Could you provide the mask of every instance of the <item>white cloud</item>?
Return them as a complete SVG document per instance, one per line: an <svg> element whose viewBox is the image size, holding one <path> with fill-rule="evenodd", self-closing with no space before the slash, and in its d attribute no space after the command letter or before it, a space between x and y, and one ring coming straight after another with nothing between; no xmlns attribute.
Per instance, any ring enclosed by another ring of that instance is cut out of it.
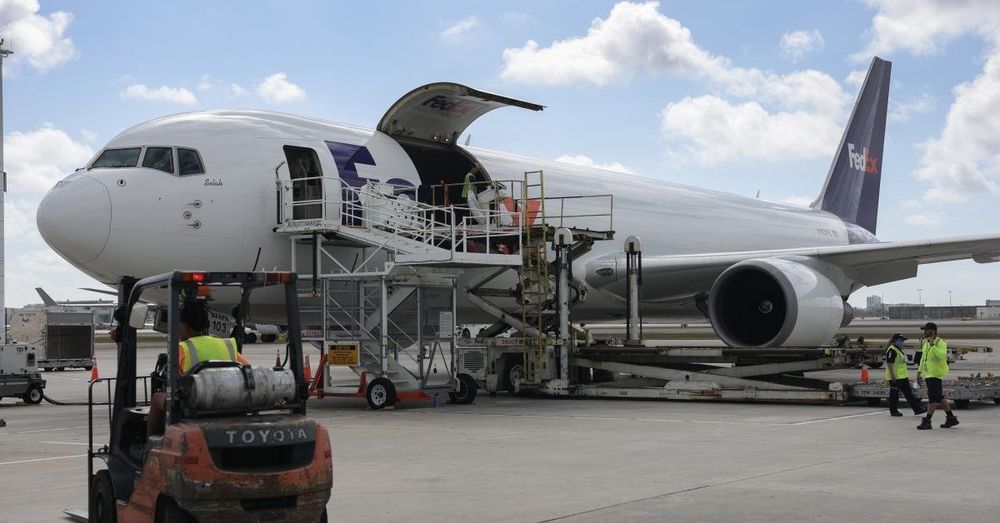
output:
<svg viewBox="0 0 1000 523"><path fill-rule="evenodd" d="M600 85L626 81L640 72L663 73L667 72L698 73L703 74L722 68L724 60L713 56L696 45L689 30L677 21L657 12L658 2L640 4L621 2L614 6L606 20L596 18L591 24L586 36L570 38L552 43L549 47L541 48L535 40L529 40L522 48L508 48L503 51L504 68L501 74L504 79L543 85L561 85L581 83Z"/></svg>
<svg viewBox="0 0 1000 523"><path fill-rule="evenodd" d="M453 43L459 41L464 34L480 25L477 16L469 16L441 32L439 36L443 40Z"/></svg>
<svg viewBox="0 0 1000 523"><path fill-rule="evenodd" d="M203 74L197 86L197 90L202 91L208 90L212 88L215 84L209 74Z"/></svg>
<svg viewBox="0 0 1000 523"><path fill-rule="evenodd" d="M862 86L867 74L867 70L863 69L854 70L849 73L845 79L845 83L858 89L860 89Z"/></svg>
<svg viewBox="0 0 1000 523"><path fill-rule="evenodd" d="M5 167L8 173L8 182L12 189L18 192L47 191L58 181L77 168L82 167L93 155L92 149L88 146L77 142L62 130L51 127L43 127L37 130L26 132L12 132L7 134L5 140Z"/></svg>
<svg viewBox="0 0 1000 523"><path fill-rule="evenodd" d="M897 101L890 101L889 112L888 118L893 121L908 122L913 114L921 113L930 111L934 109L936 104L935 98L926 93L918 97L914 97Z"/></svg>
<svg viewBox="0 0 1000 523"><path fill-rule="evenodd" d="M913 173L914 177L929 186L924 195L925 202L959 203L976 194L994 194L1000 192L996 179L1000 174L1000 155L995 146L1000 138L1000 122L994 117L1000 107L1000 2L973 1L953 2L938 2L930 0L869 0L879 11L872 19L871 38L865 51L855 56L861 57L876 53L886 53L901 49L917 55L939 52L949 40L971 33L980 35L986 42L990 50L982 72L972 80L953 87L954 100L948 111L941 134L923 143L919 166ZM925 106L918 100L913 107Z"/></svg>
<svg viewBox="0 0 1000 523"><path fill-rule="evenodd" d="M810 52L824 47L824 40L820 32L816 28L808 31L802 30L787 32L782 35L779 46L782 53L786 58L794 62L801 59Z"/></svg>
<svg viewBox="0 0 1000 523"><path fill-rule="evenodd" d="M38 232L35 222L35 214L38 204L38 199L30 200L22 198L10 199L5 202L4 231L6 239L12 241L22 240L41 241L41 237Z"/></svg>
<svg viewBox="0 0 1000 523"><path fill-rule="evenodd" d="M945 42L973 31L993 39L1000 24L1000 2L990 1L963 0L946 2L937 0L868 0L868 4L879 9L878 13L872 18L871 39L864 50L854 55L856 60L867 61L874 55L887 54L900 48L917 55L924 55L939 52Z"/></svg>
<svg viewBox="0 0 1000 523"><path fill-rule="evenodd" d="M240 84L232 82L226 82L220 79L217 79L208 74L203 74L200 79L196 87L198 91L207 92L221 92L230 97L239 97L247 94L247 90Z"/></svg>
<svg viewBox="0 0 1000 523"><path fill-rule="evenodd" d="M769 113L756 101L733 104L714 95L687 97L678 102L669 104L662 112L661 129L665 137L675 137L668 153L677 160L691 159L702 165L714 165L742 159L771 162L830 156L841 133L840 127L825 115L803 111L783 111Z"/></svg>
<svg viewBox="0 0 1000 523"><path fill-rule="evenodd" d="M902 203L902 207L906 210L915 210L921 208L922 205L920 201L916 200L907 200Z"/></svg>
<svg viewBox="0 0 1000 523"><path fill-rule="evenodd" d="M828 156L840 135L839 124L846 115L850 97L836 80L821 71L805 70L782 74L757 69L732 66L727 58L714 55L698 46L688 29L679 22L658 12L658 2L642 3L620 2L613 7L607 19L595 19L585 36L567 38L542 49L534 40L517 49L506 49L503 54L505 79L543 85L585 84L602 85L626 81L639 74L677 73L708 80L720 94L689 97L669 105L661 113L661 127L672 157L680 161L693 160L703 165L750 158L765 161L784 161L790 158L811 158ZM729 101L720 95L745 99L741 102Z"/></svg>
<svg viewBox="0 0 1000 523"><path fill-rule="evenodd" d="M151 101L158 101L188 105L197 104L197 99L193 93L187 89L182 87L176 87L162 86L154 90L143 84L134 84L129 86L120 93L120 97L124 99L133 99Z"/></svg>
<svg viewBox="0 0 1000 523"><path fill-rule="evenodd" d="M302 88L295 84L288 81L285 72L280 72L271 75L264 79L256 88L258 95L266 101L273 103L284 103L296 101L305 98L306 93Z"/></svg>
<svg viewBox="0 0 1000 523"><path fill-rule="evenodd" d="M907 215L904 220L908 225L920 227L937 226L941 224L941 219L939 215L935 213L921 212Z"/></svg>
<svg viewBox="0 0 1000 523"><path fill-rule="evenodd" d="M501 15L503 20L507 22L514 22L518 23L527 21L532 18L528 13L515 11L508 11L510 12L505 12Z"/></svg>
<svg viewBox="0 0 1000 523"><path fill-rule="evenodd" d="M598 163L589 157L584 155L563 155L555 159L556 161L565 163L614 171L629 174L635 174L632 170L618 162L602 163Z"/></svg>
<svg viewBox="0 0 1000 523"><path fill-rule="evenodd" d="M37 0L0 0L0 34L8 41L8 47L14 51L10 61L25 60L37 70L46 71L77 57L78 53L71 39L64 35L74 16L69 12L59 11L46 15L38 15L40 7Z"/></svg>

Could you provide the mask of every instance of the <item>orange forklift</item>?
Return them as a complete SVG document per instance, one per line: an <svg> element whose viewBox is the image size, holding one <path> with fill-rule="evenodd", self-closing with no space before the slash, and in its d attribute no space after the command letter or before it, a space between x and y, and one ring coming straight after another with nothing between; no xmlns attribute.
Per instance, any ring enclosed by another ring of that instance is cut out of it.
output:
<svg viewBox="0 0 1000 523"><path fill-rule="evenodd" d="M332 457L328 433L324 426L305 416L308 386L304 378L295 272L256 272L238 273L177 271L140 280L124 278L119 289L118 325L118 365L116 377L91 383L88 451L89 521L106 522L327 522L326 506L332 489ZM266 292L284 291L288 332L284 365L272 367L246 367L231 361L202 361L183 374L179 371L179 313L182 302L209 296L240 304L233 313L238 346L251 293L262 289ZM136 376L136 330L144 326L148 307L142 302L143 294L166 300L167 354L161 354L152 375ZM110 412L110 442L94 452L94 388L102 382L115 393ZM155 392L165 392L164 414L155 413L150 423L150 399ZM95 472L95 462L103 462L103 468Z"/></svg>

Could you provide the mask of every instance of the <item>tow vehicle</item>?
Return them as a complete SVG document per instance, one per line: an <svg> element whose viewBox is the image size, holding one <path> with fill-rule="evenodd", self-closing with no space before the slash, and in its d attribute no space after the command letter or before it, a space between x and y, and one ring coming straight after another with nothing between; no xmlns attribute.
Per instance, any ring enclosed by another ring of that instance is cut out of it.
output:
<svg viewBox="0 0 1000 523"><path fill-rule="evenodd" d="M123 278L119 291L118 325L118 366L116 378L93 382L90 392L88 467L90 521L107 522L281 521L286 522L324 522L332 485L332 456L327 429L306 416L307 385L304 379L295 272L174 272L138 280ZM223 299L235 296L238 301L235 332L241 332L252 291L275 292L267 287L283 287L288 326L285 366L251 367L228 361L200 361L184 375L178 370L179 312L183 301L211 295ZM144 292L167 294L168 342L166 354L161 354L153 375L136 377L136 331L145 320L147 306L139 301ZM110 414L110 442L94 451L94 389L103 382L115 392ZM166 394L163 427L149 427L151 394L160 391ZM137 401L138 392L143 394L143 403ZM95 462L105 466L95 472Z"/></svg>

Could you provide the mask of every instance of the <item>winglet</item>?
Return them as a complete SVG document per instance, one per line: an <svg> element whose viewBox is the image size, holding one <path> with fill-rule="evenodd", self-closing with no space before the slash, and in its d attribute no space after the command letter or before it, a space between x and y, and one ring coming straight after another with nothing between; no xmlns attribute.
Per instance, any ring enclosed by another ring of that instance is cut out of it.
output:
<svg viewBox="0 0 1000 523"><path fill-rule="evenodd" d="M891 62L874 57L830 169L822 191L811 207L833 213L846 221L860 226L874 234L876 230L883 151L891 68Z"/></svg>

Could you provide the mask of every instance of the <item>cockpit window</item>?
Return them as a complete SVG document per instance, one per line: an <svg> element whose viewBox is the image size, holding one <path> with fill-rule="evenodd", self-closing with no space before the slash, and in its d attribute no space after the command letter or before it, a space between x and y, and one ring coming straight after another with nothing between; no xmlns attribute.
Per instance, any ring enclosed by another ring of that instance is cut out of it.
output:
<svg viewBox="0 0 1000 523"><path fill-rule="evenodd" d="M173 157L172 148L168 147L147 147L142 163L142 167L150 168L159 170L173 174Z"/></svg>
<svg viewBox="0 0 1000 523"><path fill-rule="evenodd" d="M203 174L205 171L199 155L197 151L192 149L178 148L178 154L179 174L182 176L186 175Z"/></svg>
<svg viewBox="0 0 1000 523"><path fill-rule="evenodd" d="M138 160L141 152L141 147L130 148L108 149L102 152L95 162L91 165L90 169L99 168L117 168L134 167L138 164Z"/></svg>

